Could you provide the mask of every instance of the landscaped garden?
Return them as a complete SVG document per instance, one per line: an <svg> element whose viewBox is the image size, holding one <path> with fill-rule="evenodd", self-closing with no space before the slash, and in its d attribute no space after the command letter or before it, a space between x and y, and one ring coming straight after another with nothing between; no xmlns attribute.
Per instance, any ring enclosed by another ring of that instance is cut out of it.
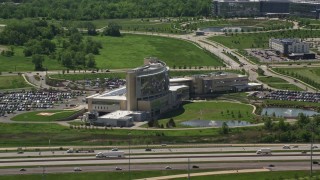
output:
<svg viewBox="0 0 320 180"><path fill-rule="evenodd" d="M199 102L189 102L185 103L182 107L176 110L167 113L163 115L161 119L159 120L159 124L163 123L169 118L173 118L177 126L178 127L182 125L178 124L185 121L194 120L219 120L217 121L226 120L235 120L252 121L254 114L252 114L253 110L252 106L245 104L233 102L215 101L201 101Z"/></svg>

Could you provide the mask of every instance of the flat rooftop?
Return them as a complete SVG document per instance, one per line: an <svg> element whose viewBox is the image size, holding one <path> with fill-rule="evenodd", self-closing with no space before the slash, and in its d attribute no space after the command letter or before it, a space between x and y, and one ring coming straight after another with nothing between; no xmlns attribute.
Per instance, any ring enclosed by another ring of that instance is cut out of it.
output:
<svg viewBox="0 0 320 180"><path fill-rule="evenodd" d="M180 89L186 88L190 88L188 86L184 85L179 85L175 86L169 86L169 90L172 91L176 91Z"/></svg>
<svg viewBox="0 0 320 180"><path fill-rule="evenodd" d="M138 111L131 111L117 110L119 111L115 111L105 115L99 117L102 118L116 119L120 119L131 114L140 114L144 112Z"/></svg>

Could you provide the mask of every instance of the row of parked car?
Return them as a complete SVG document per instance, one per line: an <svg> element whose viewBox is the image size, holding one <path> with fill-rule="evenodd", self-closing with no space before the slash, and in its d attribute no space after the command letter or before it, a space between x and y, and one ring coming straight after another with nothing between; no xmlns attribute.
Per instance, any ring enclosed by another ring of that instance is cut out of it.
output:
<svg viewBox="0 0 320 180"><path fill-rule="evenodd" d="M278 90L280 91L273 91L266 95L266 96L260 98L279 100L297 101L310 102L316 102L316 103L320 102L320 93L303 92L299 91L282 91Z"/></svg>
<svg viewBox="0 0 320 180"><path fill-rule="evenodd" d="M63 102L65 100L71 99L78 96L83 95L83 92L79 91L75 92L64 92L56 91L52 92L44 91L21 91L19 92L4 92L0 93L0 116L4 116L7 114L13 113L15 111L28 111L32 109L42 109L53 108L54 104Z"/></svg>

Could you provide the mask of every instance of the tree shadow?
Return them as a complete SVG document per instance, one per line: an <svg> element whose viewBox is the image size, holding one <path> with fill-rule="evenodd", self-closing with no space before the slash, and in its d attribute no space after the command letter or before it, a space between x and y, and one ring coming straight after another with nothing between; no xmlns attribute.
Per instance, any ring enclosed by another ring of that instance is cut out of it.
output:
<svg viewBox="0 0 320 180"><path fill-rule="evenodd" d="M171 111L165 113L160 116L160 119L164 119L173 118L178 116L184 113L185 112L184 105L189 104L194 102L183 102L178 108Z"/></svg>

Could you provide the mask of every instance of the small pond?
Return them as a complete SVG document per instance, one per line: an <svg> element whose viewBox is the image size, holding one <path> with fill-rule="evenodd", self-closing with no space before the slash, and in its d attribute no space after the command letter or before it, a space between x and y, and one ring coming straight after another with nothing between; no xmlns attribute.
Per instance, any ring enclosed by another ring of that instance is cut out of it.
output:
<svg viewBox="0 0 320 180"><path fill-rule="evenodd" d="M223 123L224 122L226 122L229 127L245 126L249 126L252 124L246 121L231 120L227 121L221 121L205 120L189 120L191 121L186 121L179 124L181 124L186 126L197 127L221 127Z"/></svg>
<svg viewBox="0 0 320 180"><path fill-rule="evenodd" d="M309 110L308 110L293 108L273 108L269 107L271 108L263 108L261 115L265 115L267 111L267 115L272 116L272 115L274 112L276 116L287 117L297 117L299 113L302 113L308 116L310 116L318 114L320 114L315 111Z"/></svg>

